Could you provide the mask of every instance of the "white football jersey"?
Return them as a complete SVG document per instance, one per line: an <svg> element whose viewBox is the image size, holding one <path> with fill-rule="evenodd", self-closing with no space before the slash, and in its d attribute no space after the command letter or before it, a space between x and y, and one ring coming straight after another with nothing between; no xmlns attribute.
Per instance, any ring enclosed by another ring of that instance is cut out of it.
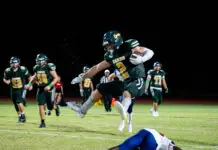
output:
<svg viewBox="0 0 218 150"><path fill-rule="evenodd" d="M144 128L144 130L149 131L154 137L156 141L156 142L158 145L156 150L173 150L174 143L173 145L172 140L169 139L164 135L160 133L154 129Z"/></svg>

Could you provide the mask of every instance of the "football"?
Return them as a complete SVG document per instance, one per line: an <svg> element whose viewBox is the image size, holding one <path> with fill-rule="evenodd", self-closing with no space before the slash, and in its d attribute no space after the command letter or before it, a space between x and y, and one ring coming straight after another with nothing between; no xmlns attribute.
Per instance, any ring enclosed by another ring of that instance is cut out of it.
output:
<svg viewBox="0 0 218 150"><path fill-rule="evenodd" d="M130 57L135 58L136 58L136 55L142 56L145 55L141 53L134 51L136 52L132 53ZM134 53L135 55L133 55Z"/></svg>

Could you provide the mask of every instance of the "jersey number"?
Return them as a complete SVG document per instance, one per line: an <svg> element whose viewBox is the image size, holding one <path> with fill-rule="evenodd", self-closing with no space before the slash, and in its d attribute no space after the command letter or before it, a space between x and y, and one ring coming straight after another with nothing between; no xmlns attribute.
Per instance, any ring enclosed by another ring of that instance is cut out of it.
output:
<svg viewBox="0 0 218 150"><path fill-rule="evenodd" d="M39 82L39 84L47 84L48 83L47 76L45 73L39 73L41 74L37 74L37 78Z"/></svg>
<svg viewBox="0 0 218 150"><path fill-rule="evenodd" d="M91 81L87 79L83 81L85 82L84 83L83 86L87 88L91 87L90 86Z"/></svg>
<svg viewBox="0 0 218 150"><path fill-rule="evenodd" d="M155 85L161 85L161 76L156 76L154 77L155 83Z"/></svg>
<svg viewBox="0 0 218 150"><path fill-rule="evenodd" d="M21 79L12 79L12 87L15 88L22 88L22 83Z"/></svg>
<svg viewBox="0 0 218 150"><path fill-rule="evenodd" d="M129 77L129 75L127 71L126 73L126 68L124 64L122 63L124 62L120 62L116 63L117 68L119 68L120 75L121 75L123 79L125 79Z"/></svg>

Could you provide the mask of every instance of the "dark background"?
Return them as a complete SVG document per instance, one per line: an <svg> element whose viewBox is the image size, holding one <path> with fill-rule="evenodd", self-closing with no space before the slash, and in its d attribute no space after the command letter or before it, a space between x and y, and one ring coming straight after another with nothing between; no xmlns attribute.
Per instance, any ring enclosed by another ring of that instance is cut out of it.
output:
<svg viewBox="0 0 218 150"><path fill-rule="evenodd" d="M166 79L170 92L167 97L194 97L198 98L203 97L217 97L216 85L213 84L210 72L210 64L207 60L211 58L206 57L205 53L196 46L194 45L201 44L192 40L192 33L178 39L174 34L179 34L179 29L173 34L169 34L166 28L165 32L163 32L158 28L153 27L151 28L143 24L140 25L136 24L131 25L125 22L117 22L109 23L105 21L93 24L92 22L84 20L81 24L72 20L65 22L55 21L49 24L37 19L24 23L23 20L14 21L14 23L4 23L2 28L1 65L2 76L5 68L9 67L9 60L11 56L18 56L21 60L21 64L27 67L32 74L32 69L35 64L35 58L38 53L43 53L47 55L51 61L55 63L57 67L57 72L62 78L64 85L65 95L70 96L79 96L79 90L78 85L70 85L71 80L81 72L84 65L91 66L103 60L104 51L101 45L104 32L113 29L120 31L124 39L133 38L137 39L141 44L153 50L155 54L153 58L147 62L145 64L146 69L150 69L155 61L160 61L163 65L163 69L166 73ZM0 85L0 96L9 96L9 87L2 82ZM95 86L99 82L99 78L104 74L101 71L94 79ZM35 90L29 94L31 95L35 95Z"/></svg>

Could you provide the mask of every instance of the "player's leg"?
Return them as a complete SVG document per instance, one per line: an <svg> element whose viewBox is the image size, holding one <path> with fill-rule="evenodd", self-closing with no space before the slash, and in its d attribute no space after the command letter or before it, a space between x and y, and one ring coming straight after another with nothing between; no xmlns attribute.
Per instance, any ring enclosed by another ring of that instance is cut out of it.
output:
<svg viewBox="0 0 218 150"><path fill-rule="evenodd" d="M59 100L60 98L61 93L59 91L57 92L56 90L54 102L53 105L54 110L55 109L56 116L59 116L60 114L60 109L58 105L58 101L61 101ZM49 96L49 95L48 94L48 96ZM51 94L51 96L52 96L52 95ZM49 98L48 99L49 101Z"/></svg>
<svg viewBox="0 0 218 150"><path fill-rule="evenodd" d="M160 90L156 90L157 100L156 104L155 105L156 110L155 108L156 112L155 116L159 116L159 114L158 110L159 106L162 102L162 91Z"/></svg>
<svg viewBox="0 0 218 150"><path fill-rule="evenodd" d="M38 103L39 111L41 122L39 126L39 128L44 128L46 127L45 120L45 111L46 97L44 90L44 88L38 88L37 94L36 96Z"/></svg>
<svg viewBox="0 0 218 150"><path fill-rule="evenodd" d="M80 117L84 117L87 112L95 103L96 102L100 99L101 99L103 95L109 94L117 96L121 95L122 92L124 87L122 82L118 81L111 81L113 82L106 83L102 83L97 86L96 90L94 90L86 102L80 107L76 106L75 104L69 103L68 104L69 107L77 112L79 112L78 113Z"/></svg>
<svg viewBox="0 0 218 150"><path fill-rule="evenodd" d="M16 122L21 122L21 111L20 113L19 108L16 102L16 95L11 89L11 98L14 105L14 107L17 113L18 117L18 121Z"/></svg>
<svg viewBox="0 0 218 150"><path fill-rule="evenodd" d="M22 96L23 92L23 90L17 90L16 93L16 102L18 106L20 114L21 122L26 122L26 119L24 111L24 104L23 106L24 100Z"/></svg>
<svg viewBox="0 0 218 150"><path fill-rule="evenodd" d="M127 112L128 116L128 132L132 132L132 113L134 102L134 98L132 98L132 100L131 104L128 109L127 111L128 113Z"/></svg>
<svg viewBox="0 0 218 150"><path fill-rule="evenodd" d="M102 99L103 98L104 107L106 112L108 112L108 102L106 96L107 95L103 95Z"/></svg>
<svg viewBox="0 0 218 150"><path fill-rule="evenodd" d="M150 89L151 91L153 102L153 108L152 115L155 117L159 116L158 115L158 105L159 99L158 94L158 90L155 89L151 87Z"/></svg>
<svg viewBox="0 0 218 150"><path fill-rule="evenodd" d="M143 129L139 131L139 132L127 139L121 144L115 147L108 149L111 150L136 150L137 148L140 149L141 147L140 145L147 140L147 138L151 133ZM152 150L154 149L150 149L148 150Z"/></svg>
<svg viewBox="0 0 218 150"><path fill-rule="evenodd" d="M110 113L112 110L111 111L112 99L112 95L107 95L108 103L108 104L109 109L108 107Z"/></svg>
<svg viewBox="0 0 218 150"><path fill-rule="evenodd" d="M58 99L59 93L55 92L54 102L54 106L52 107L56 108L57 101Z"/></svg>
<svg viewBox="0 0 218 150"><path fill-rule="evenodd" d="M125 115L124 116L126 117L126 114L129 107L131 105L132 97L135 97L143 95L144 93L145 86L144 81L141 77L140 79L136 80L132 82L131 82L125 86L125 91L123 93L122 106L123 104L123 109L122 111L122 107L119 107L120 111L119 109L118 113L119 111L121 116ZM122 131L125 125L125 120L122 120L122 117L121 120L118 130ZM122 114L123 112L124 114Z"/></svg>

